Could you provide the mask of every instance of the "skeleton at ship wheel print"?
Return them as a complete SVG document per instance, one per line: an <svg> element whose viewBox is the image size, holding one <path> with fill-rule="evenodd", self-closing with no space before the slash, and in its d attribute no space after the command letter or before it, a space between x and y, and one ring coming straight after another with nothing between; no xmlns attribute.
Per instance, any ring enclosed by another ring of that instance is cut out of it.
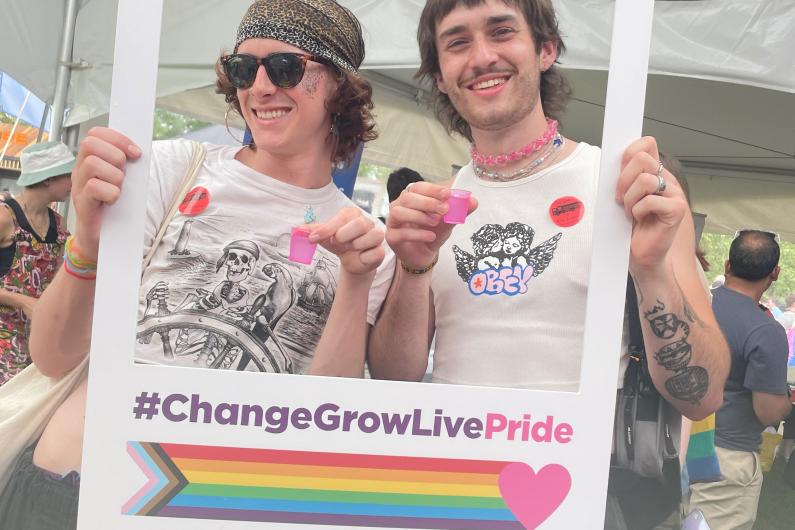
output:
<svg viewBox="0 0 795 530"><path fill-rule="evenodd" d="M167 364L223 369L247 370L250 366L261 372L293 373L293 364L290 355L274 331L282 318L296 303L297 295L291 276L284 266L276 262L268 263L260 270L271 282L263 294L252 295L243 283L255 269L260 256L259 247L251 241L239 240L227 245L216 265L216 273L225 270L225 278L211 291L197 287L174 309L169 309L169 285L162 281L156 283L146 294L146 308L138 325L137 337L141 343L149 344L155 335L159 337L163 350L163 361Z"/></svg>

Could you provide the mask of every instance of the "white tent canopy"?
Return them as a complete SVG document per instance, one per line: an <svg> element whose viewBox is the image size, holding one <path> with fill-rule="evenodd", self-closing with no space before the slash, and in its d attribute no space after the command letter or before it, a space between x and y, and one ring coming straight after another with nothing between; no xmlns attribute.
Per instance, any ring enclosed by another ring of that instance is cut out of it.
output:
<svg viewBox="0 0 795 530"><path fill-rule="evenodd" d="M783 203L795 197L795 2L789 0L657 0L650 68L652 73L647 94L645 133L655 135L666 150L684 160L697 209L707 214L707 229L730 232L739 227L759 226L778 231L784 238L795 241L795 224L784 215ZM427 110L416 103L418 89L411 79L419 60L414 33L424 0L342 0L362 21L366 34L368 75L373 80L381 138L365 149L365 160L392 166L407 165L436 178L448 177L450 165L466 161L466 143L448 138ZM164 106L217 122L222 120L224 104L207 88L214 80L212 66L221 49L231 49L237 24L251 0L168 0L165 4L158 93ZM575 96L563 125L567 136L599 144L613 0L555 0L568 51L561 61L575 83ZM6 0L0 24L0 67L44 99L52 99L63 14L63 0ZM111 74L116 2L107 0L79 0L74 46L74 66L67 105L71 110L66 124L81 123L106 113Z"/></svg>

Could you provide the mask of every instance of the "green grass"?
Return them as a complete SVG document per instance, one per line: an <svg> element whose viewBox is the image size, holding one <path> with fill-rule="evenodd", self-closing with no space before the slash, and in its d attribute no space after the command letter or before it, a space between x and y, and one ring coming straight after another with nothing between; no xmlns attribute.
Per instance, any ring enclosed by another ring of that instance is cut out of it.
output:
<svg viewBox="0 0 795 530"><path fill-rule="evenodd" d="M762 490L754 530L795 530L795 490L789 487L783 480L782 476L785 465L783 458L777 458L771 471L764 474Z"/></svg>

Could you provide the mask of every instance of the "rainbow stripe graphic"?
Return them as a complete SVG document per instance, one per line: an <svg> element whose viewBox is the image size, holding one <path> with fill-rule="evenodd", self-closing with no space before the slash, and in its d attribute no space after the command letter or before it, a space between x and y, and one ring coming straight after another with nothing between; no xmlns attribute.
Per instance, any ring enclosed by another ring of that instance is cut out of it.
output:
<svg viewBox="0 0 795 530"><path fill-rule="evenodd" d="M707 482L715 482L723 479L715 447L715 412L701 420L692 422L691 431L686 456L686 464L690 483Z"/></svg>
<svg viewBox="0 0 795 530"><path fill-rule="evenodd" d="M148 481L121 509L127 515L302 524L434 529L523 530L527 527L519 521L503 499L498 482L501 472L512 462L447 459L236 448L140 442L128 442L127 452L146 474Z"/></svg>

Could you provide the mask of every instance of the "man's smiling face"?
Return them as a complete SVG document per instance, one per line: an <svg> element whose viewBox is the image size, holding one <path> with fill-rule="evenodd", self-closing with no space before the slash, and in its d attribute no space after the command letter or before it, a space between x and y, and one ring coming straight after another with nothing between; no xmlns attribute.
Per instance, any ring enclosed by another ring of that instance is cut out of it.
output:
<svg viewBox="0 0 795 530"><path fill-rule="evenodd" d="M437 79L438 89L448 95L455 108L474 130L498 131L515 124L529 115L539 102L539 85L541 72L550 66L555 58L555 47L546 42L537 54L531 31L521 11L516 7L500 0L487 0L473 7L459 5L439 21L436 28L436 40L440 69Z"/></svg>

